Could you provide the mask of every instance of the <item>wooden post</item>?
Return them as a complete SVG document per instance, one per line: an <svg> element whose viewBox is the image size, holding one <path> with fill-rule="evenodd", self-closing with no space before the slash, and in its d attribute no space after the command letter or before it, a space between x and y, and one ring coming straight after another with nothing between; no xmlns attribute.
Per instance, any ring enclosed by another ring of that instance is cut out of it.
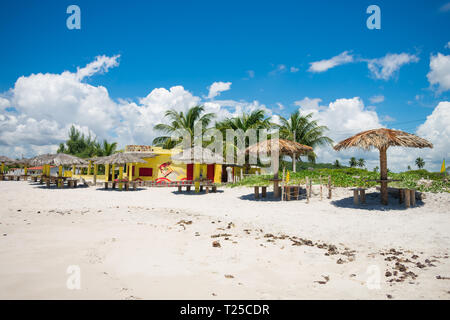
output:
<svg viewBox="0 0 450 320"><path fill-rule="evenodd" d="M300 187L296 186L294 188L294 196L297 201L299 197L299 188Z"/></svg>
<svg viewBox="0 0 450 320"><path fill-rule="evenodd" d="M305 184L306 193L307 203L309 203L309 189L308 191L309 187L309 179L310 178L306 177L306 186Z"/></svg>
<svg viewBox="0 0 450 320"><path fill-rule="evenodd" d="M365 190L366 189L362 188L360 190L360 195L361 203L364 204L366 203Z"/></svg>
<svg viewBox="0 0 450 320"><path fill-rule="evenodd" d="M405 203L405 207L408 208L410 207L410 196L411 194L408 189L405 189L404 192L405 197L404 199Z"/></svg>
<svg viewBox="0 0 450 320"><path fill-rule="evenodd" d="M285 190L285 169L283 166L282 181L281 196L281 200L284 201L285 192L284 188Z"/></svg>
<svg viewBox="0 0 450 320"><path fill-rule="evenodd" d="M329 176L328 179L328 199L331 199L332 197L332 191L331 180L331 176Z"/></svg>
<svg viewBox="0 0 450 320"><path fill-rule="evenodd" d="M384 205L388 205L388 191L387 187L388 185L387 181L388 177L387 168L387 157L386 153L387 151L387 147L383 147L379 149L380 155L380 165L381 191L381 203Z"/></svg>
<svg viewBox="0 0 450 320"><path fill-rule="evenodd" d="M416 204L415 190L413 189L409 190L410 192L410 196L411 206L415 206Z"/></svg>
<svg viewBox="0 0 450 320"><path fill-rule="evenodd" d="M309 197L313 196L312 195L312 179L313 181L312 177L309 181Z"/></svg>
<svg viewBox="0 0 450 320"><path fill-rule="evenodd" d="M108 182L109 180L109 164L105 164L104 166L105 168L105 182Z"/></svg>
<svg viewBox="0 0 450 320"><path fill-rule="evenodd" d="M320 199L322 202L323 198L323 189L322 182L322 178L320 175Z"/></svg>
<svg viewBox="0 0 450 320"><path fill-rule="evenodd" d="M262 189L262 197L265 198L266 198L267 194L267 187L263 186Z"/></svg>
<svg viewBox="0 0 450 320"><path fill-rule="evenodd" d="M402 189L400 188L398 192L399 192L399 204L402 204L404 201L404 189Z"/></svg>
<svg viewBox="0 0 450 320"><path fill-rule="evenodd" d="M256 186L254 188L254 198L257 199L259 198L259 188L260 187Z"/></svg>
<svg viewBox="0 0 450 320"><path fill-rule="evenodd" d="M359 199L358 190L356 187L353 191L354 205L358 205L359 203Z"/></svg>
<svg viewBox="0 0 450 320"><path fill-rule="evenodd" d="M97 183L97 181L98 165L94 163L94 170L93 181L95 187Z"/></svg>

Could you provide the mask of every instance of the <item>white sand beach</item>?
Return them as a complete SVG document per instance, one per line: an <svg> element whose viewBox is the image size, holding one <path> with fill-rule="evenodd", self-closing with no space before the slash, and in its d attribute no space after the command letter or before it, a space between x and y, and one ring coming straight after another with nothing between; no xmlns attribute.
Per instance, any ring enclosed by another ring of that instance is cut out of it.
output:
<svg viewBox="0 0 450 320"><path fill-rule="evenodd" d="M315 196L308 205L305 200L284 202L253 199L253 190L248 188L219 188L220 192L205 194L178 194L175 188L149 188L136 191L107 191L93 187L72 189L49 189L27 182L0 181L0 299L337 299L450 299L450 194L430 194L414 208L406 210L393 198L385 209L379 204L379 198L367 197L368 204L355 208L348 190L336 189L332 200ZM70 276L67 272L68 266L80 266L80 289L68 290L67 283ZM212 246L216 240L221 246Z"/></svg>

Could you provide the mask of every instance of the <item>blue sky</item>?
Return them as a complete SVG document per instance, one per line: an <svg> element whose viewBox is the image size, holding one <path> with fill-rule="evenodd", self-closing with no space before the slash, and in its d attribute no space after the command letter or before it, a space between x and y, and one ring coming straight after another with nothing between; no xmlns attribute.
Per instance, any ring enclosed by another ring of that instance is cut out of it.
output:
<svg viewBox="0 0 450 320"><path fill-rule="evenodd" d="M438 82L433 87L426 75L430 72L430 57L438 54L449 55L450 49L445 47L450 40L450 6L447 1L172 1L5 1L0 4L0 34L3 44L0 54L0 93L12 102L11 91L19 77L39 73L60 74L65 71L75 72L101 55L109 56L120 55L117 66L102 74L96 73L83 80L93 86L104 86L113 101L124 100L136 103L156 88L169 88L179 85L205 102L209 86L215 82L231 82L231 88L220 93L220 99L249 102L256 101L276 113L285 116L299 107L295 102L308 97L321 99L320 105L327 106L338 99L360 97L368 111L374 109L383 125L412 132L417 129L441 102L449 101L449 91ZM389 54L403 54L408 61L384 77L368 70L369 62L373 60L380 73L383 66L381 59ZM68 30L66 26L66 8L73 3L81 8L81 30ZM381 30L369 30L366 26L366 8L373 3L381 8ZM339 56L349 57L350 62L319 72L312 72L311 63ZM383 97L372 103L371 97ZM13 101L9 110L16 108ZM342 135L349 133L347 129L342 131ZM4 149L11 154L14 149Z"/></svg>

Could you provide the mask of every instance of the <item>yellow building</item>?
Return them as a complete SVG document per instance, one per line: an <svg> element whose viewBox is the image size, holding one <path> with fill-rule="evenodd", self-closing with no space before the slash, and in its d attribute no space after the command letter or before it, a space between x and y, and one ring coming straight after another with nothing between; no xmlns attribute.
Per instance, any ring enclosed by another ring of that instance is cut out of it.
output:
<svg viewBox="0 0 450 320"><path fill-rule="evenodd" d="M172 160L172 150L165 149L158 147L134 145L129 145L125 147L125 152L133 153L137 155L142 154L141 158L147 162L127 166L126 171L128 177L132 177L133 181L154 181L157 183L172 182L186 180L208 179L216 183L222 182L222 164L192 164L178 163ZM145 156L147 153L148 157Z"/></svg>

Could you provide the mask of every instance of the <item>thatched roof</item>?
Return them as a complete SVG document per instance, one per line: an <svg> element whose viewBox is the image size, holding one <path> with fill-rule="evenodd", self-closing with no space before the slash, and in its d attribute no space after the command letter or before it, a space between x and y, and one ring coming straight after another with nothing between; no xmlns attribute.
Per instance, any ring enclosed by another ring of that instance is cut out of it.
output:
<svg viewBox="0 0 450 320"><path fill-rule="evenodd" d="M110 156L102 157L99 158L93 163L98 164L108 164L121 165L129 163L146 163L146 161L141 159L142 158L131 153L125 153L119 152L121 153L116 153Z"/></svg>
<svg viewBox="0 0 450 320"><path fill-rule="evenodd" d="M47 165L53 165L57 166L64 165L62 166L71 165L77 165L86 164L86 161L78 157L71 155L62 153L58 153L56 154L46 154L37 156L31 159L30 160L29 164L36 166Z"/></svg>
<svg viewBox="0 0 450 320"><path fill-rule="evenodd" d="M0 163L2 163L9 164L14 162L14 160L9 158L5 156L0 156Z"/></svg>
<svg viewBox="0 0 450 320"><path fill-rule="evenodd" d="M199 146L194 146L193 148L189 148L182 151L176 154L171 156L171 159L176 162L180 162L188 164L194 163L209 164L223 164L224 162L222 155L212 152L210 149Z"/></svg>
<svg viewBox="0 0 450 320"><path fill-rule="evenodd" d="M278 139L278 152L280 155L285 154L291 155L295 153L298 155L307 153L313 151L313 148L296 142L282 139ZM261 153L271 154L272 152L272 140L266 140L261 142L260 142L251 146L246 149L246 153L256 153L260 152ZM273 144L276 148L276 142L274 142Z"/></svg>
<svg viewBox="0 0 450 320"><path fill-rule="evenodd" d="M31 160L33 159L21 158L23 159L18 159L13 161L14 164L21 165L27 165L27 166L31 164Z"/></svg>
<svg viewBox="0 0 450 320"><path fill-rule="evenodd" d="M397 146L419 148L433 148L432 144L426 140L415 135L401 131L383 128L366 131L359 133L352 137L346 139L337 144L334 149L338 151L342 149L353 147L357 147L368 150L374 147L379 149L383 148L387 148L390 146Z"/></svg>

